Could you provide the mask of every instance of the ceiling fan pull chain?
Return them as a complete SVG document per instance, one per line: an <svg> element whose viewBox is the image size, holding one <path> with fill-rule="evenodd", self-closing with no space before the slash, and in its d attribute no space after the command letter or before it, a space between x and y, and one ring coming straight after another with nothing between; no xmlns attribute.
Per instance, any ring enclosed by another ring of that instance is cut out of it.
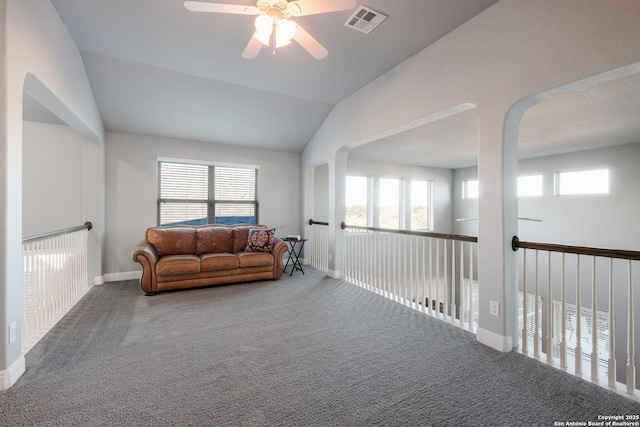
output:
<svg viewBox="0 0 640 427"><path fill-rule="evenodd" d="M273 50L272 53L274 56L276 53L276 37L277 29L275 20L274 19L273 25L273 29L270 36L270 40L269 43Z"/></svg>

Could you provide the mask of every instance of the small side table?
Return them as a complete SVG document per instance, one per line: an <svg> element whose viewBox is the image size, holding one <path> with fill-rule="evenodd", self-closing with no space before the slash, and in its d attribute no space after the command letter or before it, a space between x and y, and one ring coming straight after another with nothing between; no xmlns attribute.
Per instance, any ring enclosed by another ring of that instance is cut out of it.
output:
<svg viewBox="0 0 640 427"><path fill-rule="evenodd" d="M304 274L301 263L299 257L301 253L305 243L309 239L301 238L300 239L294 238L286 237L281 239L289 244L288 252L289 256L283 270L284 272L288 266L291 261L292 263L292 269L289 276L291 276L295 270L299 270Z"/></svg>

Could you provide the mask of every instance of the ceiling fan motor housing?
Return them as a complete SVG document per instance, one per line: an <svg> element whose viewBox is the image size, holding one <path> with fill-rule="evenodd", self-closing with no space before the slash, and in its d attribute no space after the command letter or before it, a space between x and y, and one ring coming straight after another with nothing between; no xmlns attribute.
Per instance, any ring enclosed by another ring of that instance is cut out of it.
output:
<svg viewBox="0 0 640 427"><path fill-rule="evenodd" d="M280 19L289 19L292 15L289 9L289 4L288 0L259 0L256 2L256 6L262 15L263 14L269 16L276 21Z"/></svg>

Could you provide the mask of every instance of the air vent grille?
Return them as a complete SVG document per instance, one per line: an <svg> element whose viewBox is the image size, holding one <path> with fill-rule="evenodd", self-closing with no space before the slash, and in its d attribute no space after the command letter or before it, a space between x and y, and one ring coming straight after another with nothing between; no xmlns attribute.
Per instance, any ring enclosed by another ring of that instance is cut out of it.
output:
<svg viewBox="0 0 640 427"><path fill-rule="evenodd" d="M388 17L388 16L362 5L361 5L345 23L344 25L352 28L364 33L368 34Z"/></svg>

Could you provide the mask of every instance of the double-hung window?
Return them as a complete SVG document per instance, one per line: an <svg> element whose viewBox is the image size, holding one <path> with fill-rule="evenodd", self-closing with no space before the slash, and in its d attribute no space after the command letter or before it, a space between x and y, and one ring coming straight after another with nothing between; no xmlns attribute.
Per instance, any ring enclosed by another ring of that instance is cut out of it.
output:
<svg viewBox="0 0 640 427"><path fill-rule="evenodd" d="M159 159L158 168L157 224L162 226L175 225L200 225L209 223L228 224L258 224L258 167L251 165L210 164L202 162L165 159Z"/></svg>

